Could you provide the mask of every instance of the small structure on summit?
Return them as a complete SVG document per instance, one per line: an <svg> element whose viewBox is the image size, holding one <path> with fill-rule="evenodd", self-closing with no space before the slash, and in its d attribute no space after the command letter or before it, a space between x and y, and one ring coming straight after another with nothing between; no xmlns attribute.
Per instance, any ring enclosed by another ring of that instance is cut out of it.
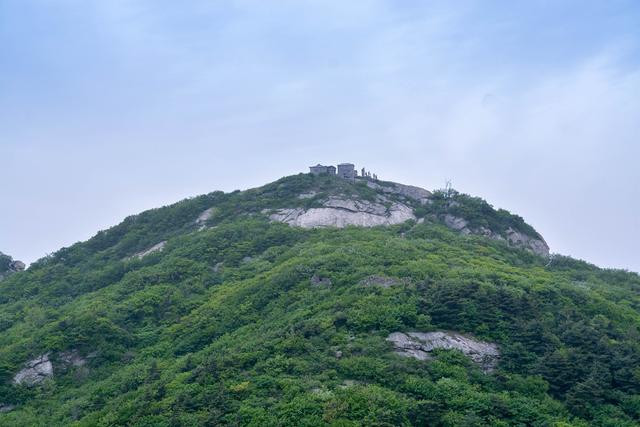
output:
<svg viewBox="0 0 640 427"><path fill-rule="evenodd" d="M314 175L336 175L340 178L353 181L357 178L362 178L372 180L377 180L377 175L373 174L369 171L367 171L362 167L362 174L359 176L354 164L348 163L342 163L337 165L337 171L335 166L318 164L314 166L309 166L309 172Z"/></svg>
<svg viewBox="0 0 640 427"><path fill-rule="evenodd" d="M336 173L336 169L335 167L330 165L328 166L318 164L315 166L311 166L309 167L310 171L311 174L318 175L324 174L335 175Z"/></svg>
<svg viewBox="0 0 640 427"><path fill-rule="evenodd" d="M354 164L348 163L341 163L343 164L338 164L338 168L337 173L338 177L345 179L352 180L356 179L357 173Z"/></svg>

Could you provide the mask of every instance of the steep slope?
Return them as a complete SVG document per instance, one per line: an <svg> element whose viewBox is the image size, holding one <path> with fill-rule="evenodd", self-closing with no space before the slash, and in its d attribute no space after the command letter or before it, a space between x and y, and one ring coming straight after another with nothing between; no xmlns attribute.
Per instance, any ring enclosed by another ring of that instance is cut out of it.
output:
<svg viewBox="0 0 640 427"><path fill-rule="evenodd" d="M445 223L447 213L465 219L471 231L483 226L500 235L510 228L532 238L542 238L520 218L463 195L431 193L424 198L327 177L297 175L246 192L212 193L128 218L121 224L31 265L28 270L0 281L0 425L372 425L636 425L640 420L639 276L600 268L557 255L551 261L504 239L456 231ZM359 227L331 223L300 227L271 216L285 209L337 208L334 200L349 201L355 213L375 203L386 207L374 214L387 217L396 203L407 207L415 219L383 226Z"/></svg>

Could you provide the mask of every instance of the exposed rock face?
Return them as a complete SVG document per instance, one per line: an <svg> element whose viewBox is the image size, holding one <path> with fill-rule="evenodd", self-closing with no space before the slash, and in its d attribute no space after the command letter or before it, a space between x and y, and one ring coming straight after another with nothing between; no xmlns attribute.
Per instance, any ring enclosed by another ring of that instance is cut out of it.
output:
<svg viewBox="0 0 640 427"><path fill-rule="evenodd" d="M317 194L317 192L313 191L309 191L311 192L303 193L299 194L298 197L300 199L309 199L315 197Z"/></svg>
<svg viewBox="0 0 640 427"><path fill-rule="evenodd" d="M480 341L452 332L437 331L428 333L414 332L403 333L399 332L391 333L386 340L392 342L397 354L408 357L413 357L419 360L426 360L431 357L429 353L436 349L452 349L459 350L480 366L485 373L492 372L498 361L499 353L497 344Z"/></svg>
<svg viewBox="0 0 640 427"><path fill-rule="evenodd" d="M428 203L429 199L433 193L420 187L407 185L396 183L387 183L391 185L382 185L372 181L367 181L367 186L373 189L380 190L384 192L402 195L420 202L420 203L424 204Z"/></svg>
<svg viewBox="0 0 640 427"><path fill-rule="evenodd" d="M83 358L77 350L72 350L67 352L63 352L58 355L59 360L63 365L68 366L79 367L83 366L87 363L87 359ZM87 356L90 357L94 356L94 354Z"/></svg>
<svg viewBox="0 0 640 427"><path fill-rule="evenodd" d="M463 218L455 216L447 213L442 219L445 224L450 228L464 234L472 234L479 235L498 240L505 240L511 245L520 248L528 250L536 254L544 257L549 256L549 248L544 239L530 236L517 231L510 227L506 231L506 238L503 236L483 226L476 228L470 228L468 221Z"/></svg>
<svg viewBox="0 0 640 427"><path fill-rule="evenodd" d="M3 413L12 411L16 407L13 405L0 403L0 413Z"/></svg>
<svg viewBox="0 0 640 427"><path fill-rule="evenodd" d="M14 260L9 256L0 252L0 280L13 274L25 270L26 266L22 261Z"/></svg>
<svg viewBox="0 0 640 427"><path fill-rule="evenodd" d="M167 242L163 241L145 250L135 254L127 258L127 259L131 259L136 258L141 259L150 254L156 252L162 251L164 248Z"/></svg>
<svg viewBox="0 0 640 427"><path fill-rule="evenodd" d="M444 222L448 227L458 231L462 231L465 230L470 232L467 228L468 223L465 219L458 217L456 217L450 214L446 214L444 218Z"/></svg>
<svg viewBox="0 0 640 427"><path fill-rule="evenodd" d="M13 381L16 384L23 384L27 386L34 386L43 382L48 378L53 376L53 366L47 353L38 357L25 363L25 367L14 376Z"/></svg>
<svg viewBox="0 0 640 427"><path fill-rule="evenodd" d="M402 283L401 281L393 278L382 276L373 275L368 277L367 277L360 282L360 284L366 287L375 286L384 288L388 288L395 285Z"/></svg>
<svg viewBox="0 0 640 427"><path fill-rule="evenodd" d="M341 199L333 197L323 203L323 207L313 208L306 210L301 208L281 209L270 215L270 220L283 222L293 226L297 226L305 228L329 227L331 226L340 228L351 225L366 227L397 224L404 222L415 217L411 208L401 203L392 203L389 208L380 203L358 200Z"/></svg>
<svg viewBox="0 0 640 427"><path fill-rule="evenodd" d="M12 261L9 267L10 269L11 270L15 272L23 271L24 270L26 266L22 261L21 261L16 260Z"/></svg>
<svg viewBox="0 0 640 427"><path fill-rule="evenodd" d="M515 246L522 247L542 256L549 256L549 247L546 242L542 239L534 238L530 236L524 234L512 229L513 228L508 228L506 234L507 232L507 239L511 244Z"/></svg>
<svg viewBox="0 0 640 427"><path fill-rule="evenodd" d="M31 387L38 385L54 375L54 366L50 357L50 353L47 353L25 363L25 367L16 374L13 379L13 384L23 385ZM59 367L63 372L72 367L77 368L85 366L90 358L96 357L97 353L90 353L84 358L76 349L59 353L52 358L56 365L56 371Z"/></svg>
<svg viewBox="0 0 640 427"><path fill-rule="evenodd" d="M223 262L219 262L217 263L216 263L212 270L214 271L212 272L218 273L220 271L224 264Z"/></svg>
<svg viewBox="0 0 640 427"><path fill-rule="evenodd" d="M201 213L198 217L195 222L199 227L199 230L202 230L206 228L206 222L212 217L215 212L215 208L213 207L208 209L207 209Z"/></svg>

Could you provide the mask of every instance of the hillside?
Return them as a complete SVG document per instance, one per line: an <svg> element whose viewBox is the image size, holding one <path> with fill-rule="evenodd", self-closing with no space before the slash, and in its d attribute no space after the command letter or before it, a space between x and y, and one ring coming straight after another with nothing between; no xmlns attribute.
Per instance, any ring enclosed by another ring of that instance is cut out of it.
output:
<svg viewBox="0 0 640 427"><path fill-rule="evenodd" d="M406 185L300 174L249 191L215 192L126 218L122 223L32 264L28 269L0 280L0 426L116 425L165 426L200 425L470 425L571 425L634 426L640 424L640 276L630 272L603 269L561 255L550 258L543 237L519 216L493 208L484 200L452 191L431 192Z"/></svg>

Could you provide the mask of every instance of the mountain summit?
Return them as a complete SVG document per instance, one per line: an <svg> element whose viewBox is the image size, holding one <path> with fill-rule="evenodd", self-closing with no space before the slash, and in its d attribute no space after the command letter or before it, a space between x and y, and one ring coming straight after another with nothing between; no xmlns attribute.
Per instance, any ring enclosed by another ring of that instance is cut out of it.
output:
<svg viewBox="0 0 640 427"><path fill-rule="evenodd" d="M31 264L27 270L0 280L0 425L20 426L115 425L149 426L240 425L269 426L292 425L556 425L639 425L640 417L640 276L625 271L606 270L563 256L548 257L549 249L541 235L517 215L495 209L485 201L450 189L433 191L377 179L376 174L352 173L353 165L343 164L334 170L320 164L314 173L289 176L259 188L228 193L214 192L128 217L122 223Z"/></svg>
<svg viewBox="0 0 640 427"><path fill-rule="evenodd" d="M521 218L504 210L495 210L484 200L459 193L454 190L441 190L434 193L418 187L383 181L364 176L346 175L354 179L345 179L330 173L317 173L315 177L305 182L301 179L304 190L296 196L298 200L290 200L290 207L272 210L266 209L262 212L269 214L270 219L305 228L359 226L368 227L398 224L411 220L419 222L428 221L439 221L450 228L464 234L473 234L503 241L512 246L525 249L542 256L549 256L549 248L542 236L538 233ZM312 168L326 167L319 165Z"/></svg>

